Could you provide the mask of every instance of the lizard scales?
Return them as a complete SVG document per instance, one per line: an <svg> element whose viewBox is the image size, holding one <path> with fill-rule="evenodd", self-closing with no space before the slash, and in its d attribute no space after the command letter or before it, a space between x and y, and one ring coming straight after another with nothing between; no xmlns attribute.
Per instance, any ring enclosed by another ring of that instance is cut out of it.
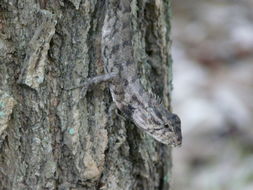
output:
<svg viewBox="0 0 253 190"><path fill-rule="evenodd" d="M103 61L105 65L105 72L108 73L116 72L117 76L110 83L110 89L113 100L120 111L121 111L126 115L140 128L157 140L162 143L176 146L181 144L182 140L181 129L181 123L178 116L170 112L154 98L149 93L145 91L137 75L137 65L134 60L132 41L131 12L131 0L112 0L107 2L106 13L104 23L102 30L102 51Z"/></svg>

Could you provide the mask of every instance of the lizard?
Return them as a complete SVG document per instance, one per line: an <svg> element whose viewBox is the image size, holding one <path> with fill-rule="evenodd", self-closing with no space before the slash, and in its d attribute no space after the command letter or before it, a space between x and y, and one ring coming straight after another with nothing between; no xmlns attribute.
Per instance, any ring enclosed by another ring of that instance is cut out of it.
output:
<svg viewBox="0 0 253 190"><path fill-rule="evenodd" d="M118 109L138 127L158 141L164 144L175 146L181 145L182 140L181 127L181 122L178 116L168 111L159 101L146 91L141 83L137 73L137 65L134 60L132 39L131 16L131 0L107 0L106 5L106 11L102 31L101 53L104 65L105 75L97 76L86 81L86 89L91 84L109 80L109 86L112 98ZM74 88L82 87L84 85L81 85Z"/></svg>

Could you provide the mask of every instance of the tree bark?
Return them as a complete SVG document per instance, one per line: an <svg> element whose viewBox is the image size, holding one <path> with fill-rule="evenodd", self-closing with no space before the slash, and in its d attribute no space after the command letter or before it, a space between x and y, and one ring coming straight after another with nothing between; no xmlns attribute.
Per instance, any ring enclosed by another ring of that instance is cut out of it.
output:
<svg viewBox="0 0 253 190"><path fill-rule="evenodd" d="M92 87L84 98L80 89L67 92L64 88L78 85L90 77L103 74L103 64L101 60L101 30L106 9L104 0L0 0L0 136L0 189L30 190L53 189L65 190L70 189L81 190L85 189L132 190L168 190L171 176L171 148L160 144L144 133L129 121L118 115L112 108L112 100L106 83ZM169 106L172 76L170 50L170 0L132 0L132 7L134 12L132 20L134 31L133 39L135 43L134 50L139 70L141 81L146 88L163 97L163 103Z"/></svg>

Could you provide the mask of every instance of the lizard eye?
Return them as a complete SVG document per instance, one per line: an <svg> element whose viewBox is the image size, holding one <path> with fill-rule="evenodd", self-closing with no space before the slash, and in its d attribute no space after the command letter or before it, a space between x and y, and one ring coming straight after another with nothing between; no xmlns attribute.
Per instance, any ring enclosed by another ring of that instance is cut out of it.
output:
<svg viewBox="0 0 253 190"><path fill-rule="evenodd" d="M172 132L172 129L168 126L170 125L166 124L164 126L167 130L168 128L168 131Z"/></svg>

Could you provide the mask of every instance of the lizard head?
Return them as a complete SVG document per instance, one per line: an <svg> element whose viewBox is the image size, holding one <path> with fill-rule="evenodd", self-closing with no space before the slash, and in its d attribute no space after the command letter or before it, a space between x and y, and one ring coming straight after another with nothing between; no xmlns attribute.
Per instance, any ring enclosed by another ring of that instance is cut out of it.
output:
<svg viewBox="0 0 253 190"><path fill-rule="evenodd" d="M175 146L177 146L181 145L182 141L181 126L181 122L178 116L177 115L172 113L167 110L161 105L156 105L158 106L149 107L145 109L140 110L136 109L133 115L133 119L136 125L141 128L145 130L147 133L160 142L164 144Z"/></svg>

